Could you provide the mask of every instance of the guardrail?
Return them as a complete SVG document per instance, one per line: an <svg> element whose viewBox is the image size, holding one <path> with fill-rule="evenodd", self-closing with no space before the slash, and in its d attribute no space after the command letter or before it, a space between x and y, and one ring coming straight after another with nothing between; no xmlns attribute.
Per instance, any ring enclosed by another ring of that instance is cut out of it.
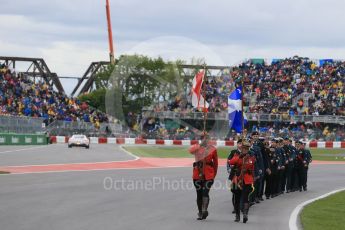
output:
<svg viewBox="0 0 345 230"><path fill-rule="evenodd" d="M32 134L37 134L44 133L45 131L45 126L44 119L42 118L37 118L21 116L0 116L0 133L11 133Z"/></svg>
<svg viewBox="0 0 345 230"><path fill-rule="evenodd" d="M122 125L118 124L110 123L100 123L100 127L98 129L93 123L89 122L79 121L80 122L62 121L54 121L53 123L49 124L47 128L47 132L51 135L59 136L60 135L65 136L69 136L78 133L82 133L88 136L97 135L95 136L106 135L113 135L122 133Z"/></svg>
<svg viewBox="0 0 345 230"><path fill-rule="evenodd" d="M317 116L315 115L296 115L292 116L285 114L265 114L249 113L245 113L249 121L258 121L273 122L277 121L284 122L300 122L311 123L315 122L326 123L341 124L345 124L345 116L321 115ZM161 112L145 111L143 114L144 117L152 117L170 119L189 119L200 120L204 119L204 114L201 112L191 112L187 113L183 112L177 112L169 111ZM220 112L218 113L207 113L207 120L228 120L228 116L227 112Z"/></svg>
<svg viewBox="0 0 345 230"><path fill-rule="evenodd" d="M163 146L161 145L170 146L188 146L199 143L201 142L198 140L171 140L153 139L131 138L116 138L94 137L90 137L90 141L91 145L94 144L107 144L130 145L156 145ZM330 141L306 141L305 143L307 148L330 148L341 149L345 148L345 141L340 142L340 141L336 142ZM211 140L210 143L216 146L236 146L236 142L233 140ZM68 143L68 137L62 136L52 136L49 140L53 143L58 143L62 144L64 143Z"/></svg>

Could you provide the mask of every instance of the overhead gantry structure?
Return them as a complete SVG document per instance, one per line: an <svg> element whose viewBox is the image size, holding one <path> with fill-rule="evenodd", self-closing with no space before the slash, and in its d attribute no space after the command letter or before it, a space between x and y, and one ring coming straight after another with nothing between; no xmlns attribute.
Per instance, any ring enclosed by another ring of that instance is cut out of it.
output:
<svg viewBox="0 0 345 230"><path fill-rule="evenodd" d="M94 82L97 74L107 69L110 64L110 62L105 61L101 61L99 62L92 62L86 71L83 75L78 81L77 85L76 86L73 90L71 95L74 96L75 96L79 88L81 87L80 91L78 92L78 96L87 92L91 92L94 88ZM82 85L82 84L85 80L86 81L85 84Z"/></svg>
<svg viewBox="0 0 345 230"><path fill-rule="evenodd" d="M35 79L37 78L41 78L43 80L49 85L56 88L60 93L65 93L64 89L56 73L51 72L46 63L42 58L36 58L16 57L0 56L0 63L3 63L10 68L11 68L15 69L18 63L20 63L20 65L25 65L27 70L25 71L20 72L27 76L31 77Z"/></svg>
<svg viewBox="0 0 345 230"><path fill-rule="evenodd" d="M79 80L76 86L72 92L72 96L75 96L90 92L94 89L94 84L97 74L107 69L110 64L110 62L102 61L100 62L92 62L84 74ZM178 65L178 67L181 71L180 74L184 77L190 76L193 74L193 70L205 68L208 73L208 76L221 76L226 70L230 70L230 66L212 66L194 65L190 65L184 64L182 65ZM82 83L86 81L84 84ZM213 72L216 71L218 72Z"/></svg>

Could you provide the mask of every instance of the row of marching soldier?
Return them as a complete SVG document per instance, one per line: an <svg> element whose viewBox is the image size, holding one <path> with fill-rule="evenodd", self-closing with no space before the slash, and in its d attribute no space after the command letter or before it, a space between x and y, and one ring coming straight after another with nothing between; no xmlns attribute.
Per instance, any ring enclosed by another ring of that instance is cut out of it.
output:
<svg viewBox="0 0 345 230"><path fill-rule="evenodd" d="M294 146L290 137L269 139L260 137L258 132L253 132L249 138L237 140L237 149L231 151L228 157L227 168L231 182L231 190L233 194L233 212L235 215L235 222L239 222L241 210L243 214L243 223L248 222L248 215L249 207L264 201L264 197L268 200L276 197L285 193L289 193L297 191L307 191L307 185L308 169L312 159L310 151L305 148L305 144L300 141L296 141ZM252 180L246 180L246 176L252 178ZM247 189L249 189L249 196L247 196L248 192Z"/></svg>
<svg viewBox="0 0 345 230"><path fill-rule="evenodd" d="M311 154L309 150L305 149L305 145L300 141L296 141L294 146L288 137L284 138L269 139L260 137L258 132L253 132L250 137L237 140L237 148L231 151L227 160L227 169L231 183L233 211L235 215L235 222L240 222L241 218L241 210L243 214L243 223L247 222L250 207L267 199L271 199L283 194L298 191L307 191L307 183L308 167L312 160ZM193 165L193 180L197 195L198 220L205 220L209 214L208 209L210 198L209 193L212 186L218 170L218 159L216 147L209 144L209 137L205 133L200 144L193 145L188 151L195 156L195 161Z"/></svg>

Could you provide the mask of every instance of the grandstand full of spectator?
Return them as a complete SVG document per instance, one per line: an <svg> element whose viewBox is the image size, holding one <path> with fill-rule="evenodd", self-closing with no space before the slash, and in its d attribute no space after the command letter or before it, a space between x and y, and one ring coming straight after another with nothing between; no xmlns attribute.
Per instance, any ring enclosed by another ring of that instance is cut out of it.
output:
<svg viewBox="0 0 345 230"><path fill-rule="evenodd" d="M219 112L227 110L227 98L230 93L240 81L244 80L244 90L247 94L256 97L256 103L249 103L251 98L244 98L245 106L248 107L247 112L260 113L295 115L340 115L345 116L345 61L329 61L318 64L307 58L295 57L291 58L276 60L270 64L253 62L249 60L231 69L230 74L217 77L210 76L205 80L206 88L206 98L210 105L209 112ZM186 96L182 99L179 95L177 98L171 100L168 105L160 109L178 112L189 112L193 111L190 102L190 97ZM309 93L308 101L302 97L295 104L295 100L303 93Z"/></svg>
<svg viewBox="0 0 345 230"><path fill-rule="evenodd" d="M322 63L318 65L313 61L306 58L295 57L277 61L269 65L261 64L255 64L251 62L244 63L238 67L233 69L232 76L234 79L244 76L246 90L256 93L258 103L250 107L250 112L258 111L264 113L287 113L291 115L297 114L302 115L314 114L315 115L345 115L345 102L344 98L345 88L345 62L341 61L330 61ZM308 107L304 107L304 102L302 97L297 104L292 104L297 97L303 93L308 93L311 95L308 100Z"/></svg>
<svg viewBox="0 0 345 230"><path fill-rule="evenodd" d="M67 121L78 121L93 122L97 129L100 125L100 123L108 121L107 115L91 108L86 102L82 102L78 99L68 97L64 94L57 92L45 82L35 82L22 74L16 74L16 72L9 69L3 63L0 67L0 115L22 116L35 117L40 117L44 118L46 125L56 120Z"/></svg>

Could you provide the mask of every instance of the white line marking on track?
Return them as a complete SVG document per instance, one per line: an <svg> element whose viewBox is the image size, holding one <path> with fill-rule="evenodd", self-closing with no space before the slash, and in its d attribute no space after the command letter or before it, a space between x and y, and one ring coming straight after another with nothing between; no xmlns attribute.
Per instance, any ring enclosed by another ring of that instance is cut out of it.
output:
<svg viewBox="0 0 345 230"><path fill-rule="evenodd" d="M140 159L140 157L136 156L133 154L122 148L122 146L120 146L121 151L123 151L127 154L133 157L134 157L134 159L128 160L110 161L92 162L74 163L66 163L52 164L48 164L30 165L23 165L17 166L13 165L9 166L0 166L2 168L15 168L29 167L46 166L59 166L72 164L73 165L82 165L95 164L104 163L102 164L109 163L114 163L129 162L136 161ZM29 148L25 149L21 149L24 150L28 150L33 149L35 148ZM0 153L2 153L1 151Z"/></svg>
<svg viewBox="0 0 345 230"><path fill-rule="evenodd" d="M135 158L134 160L138 160L141 158L128 151L124 149L122 145L120 145L120 149L129 155Z"/></svg>
<svg viewBox="0 0 345 230"><path fill-rule="evenodd" d="M49 164L31 165L21 165L17 166L13 165L9 166L0 166L0 168L14 168L31 167L37 167L44 166L42 167L51 166L56 166L73 165L82 165L99 164L115 163L119 163L124 162L124 163L128 162L135 161L138 159L134 159L132 160L114 161L95 162L91 162L75 163L65 163L53 164Z"/></svg>
<svg viewBox="0 0 345 230"><path fill-rule="evenodd" d="M345 188L343 188L335 190L323 195L313 199L311 199L300 204L294 209L290 216L289 223L289 229L292 230L299 230L298 223L298 217L303 208L307 205L313 202L327 197L334 194L345 190Z"/></svg>
<svg viewBox="0 0 345 230"><path fill-rule="evenodd" d="M44 148L50 145L43 145L45 146L40 146L36 147L26 148L13 150L9 150L0 152L0 154L5 153L17 152L29 150L35 149Z"/></svg>
<svg viewBox="0 0 345 230"><path fill-rule="evenodd" d="M16 173L12 173L0 175L3 176L17 175L34 174L41 174L52 173L56 173L75 172L79 172L98 171L108 171L127 170L139 170L154 169L158 169L177 168L189 168L189 166L163 166L165 167L160 166L158 167L154 167L136 168L121 168L103 169L97 169L79 170L70 170L54 171L38 172L34 172Z"/></svg>

